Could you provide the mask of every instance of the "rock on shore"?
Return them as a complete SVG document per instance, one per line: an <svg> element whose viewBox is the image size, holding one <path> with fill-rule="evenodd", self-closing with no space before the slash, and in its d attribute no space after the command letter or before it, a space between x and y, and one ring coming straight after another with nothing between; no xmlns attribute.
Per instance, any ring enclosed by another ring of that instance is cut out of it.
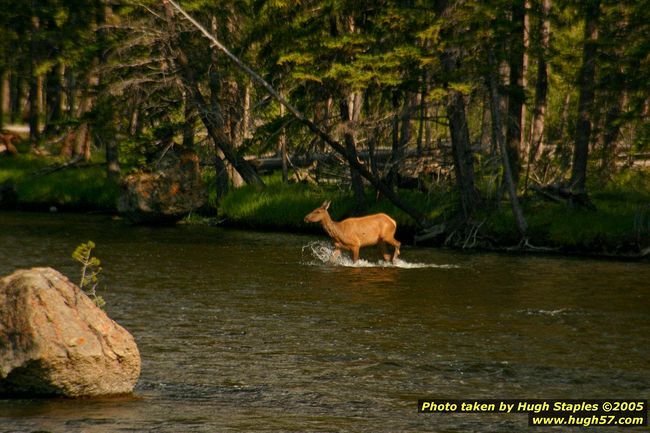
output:
<svg viewBox="0 0 650 433"><path fill-rule="evenodd" d="M174 223L192 211L198 209L207 202L207 189L202 180L198 156L191 152L183 152L178 156L170 150L158 165L158 169L151 173L136 173L125 177L123 181L123 191L118 201L118 211L134 222L140 224L159 224Z"/></svg>
<svg viewBox="0 0 650 433"><path fill-rule="evenodd" d="M141 360L137 346L131 334L107 316L87 295L60 273L50 268L35 268L27 270L19 270L10 275L0 279L0 394L31 395L59 395L73 397L123 394L132 392L140 373Z"/></svg>

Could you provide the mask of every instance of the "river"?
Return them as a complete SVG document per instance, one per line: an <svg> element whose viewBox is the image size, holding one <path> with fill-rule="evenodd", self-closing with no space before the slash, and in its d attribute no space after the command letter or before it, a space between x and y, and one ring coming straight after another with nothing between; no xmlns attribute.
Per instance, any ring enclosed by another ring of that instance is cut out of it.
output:
<svg viewBox="0 0 650 433"><path fill-rule="evenodd" d="M135 335L142 357L142 374L132 397L109 399L0 399L0 432L253 432L298 431L401 432L531 432L526 414L417 414L418 398L649 398L650 392L650 266L646 263L545 256L473 253L403 246L400 266L382 266L374 249L363 249L361 266L330 265L318 257L327 248L326 237L242 231L205 226L137 227L100 215L13 213L0 213L0 276L21 268L50 265L77 281L79 270L70 255L78 244L93 239L103 270L100 289L109 315Z"/></svg>

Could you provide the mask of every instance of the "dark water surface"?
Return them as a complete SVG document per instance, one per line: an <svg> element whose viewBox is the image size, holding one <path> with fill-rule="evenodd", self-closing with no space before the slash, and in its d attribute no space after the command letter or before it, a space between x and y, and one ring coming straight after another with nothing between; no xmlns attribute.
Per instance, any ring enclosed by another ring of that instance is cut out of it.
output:
<svg viewBox="0 0 650 433"><path fill-rule="evenodd" d="M0 432L228 432L232 431L473 432L568 431L528 427L526 414L416 414L417 398L650 398L650 268L649 264L567 258L462 253L435 249L402 248L402 267L348 267L323 264L310 253L319 237L237 231L211 227L186 226L163 228L133 227L105 216L0 213L0 276L24 267L53 266L77 281L79 269L69 256L77 245L90 239L98 245L94 254L102 260L106 312L135 335L142 357L142 374L133 398L86 400L47 399L0 400ZM376 261L374 251L362 251L362 256ZM589 432L617 430L588 428Z"/></svg>

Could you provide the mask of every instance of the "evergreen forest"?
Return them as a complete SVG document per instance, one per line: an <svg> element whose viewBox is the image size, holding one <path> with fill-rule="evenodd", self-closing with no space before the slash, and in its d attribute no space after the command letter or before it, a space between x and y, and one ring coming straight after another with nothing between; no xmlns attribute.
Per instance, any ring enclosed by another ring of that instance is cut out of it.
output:
<svg viewBox="0 0 650 433"><path fill-rule="evenodd" d="M595 219L611 210L611 200L624 200L633 243L650 232L648 197L650 153L650 8L647 2L632 0L300 0L0 0L0 127L24 123L29 127L19 153L54 157L59 165L97 164L110 182L117 182L125 174L149 168L169 149L190 149L198 155L212 192L211 205L216 213L228 195L242 188L253 196L268 193L271 184L302 183L307 188L336 188L350 196L349 214L364 214L383 201L410 222L417 231L465 245L479 234L486 214L497 212L509 227L513 243L527 243L539 228L530 227L541 206L560 206L547 218L562 219L568 210Z"/></svg>

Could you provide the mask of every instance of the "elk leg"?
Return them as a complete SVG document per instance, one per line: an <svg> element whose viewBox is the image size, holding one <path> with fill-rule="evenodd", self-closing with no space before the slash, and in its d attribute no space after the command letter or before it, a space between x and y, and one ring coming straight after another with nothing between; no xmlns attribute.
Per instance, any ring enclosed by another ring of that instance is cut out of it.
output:
<svg viewBox="0 0 650 433"><path fill-rule="evenodd" d="M394 263L400 253L400 249L401 243L393 238L394 239L387 240L389 239L385 240L394 247L394 250L392 258L392 262Z"/></svg>
<svg viewBox="0 0 650 433"><path fill-rule="evenodd" d="M359 253L360 247L358 246L353 246L349 249L351 249L353 256L353 262L355 263L358 261L359 257Z"/></svg>
<svg viewBox="0 0 650 433"><path fill-rule="evenodd" d="M341 253L341 251L340 247L337 246L329 259L330 263L334 263Z"/></svg>
<svg viewBox="0 0 650 433"><path fill-rule="evenodd" d="M377 244L383 257L384 262L388 262L391 258L387 251L386 244L382 241L381 241Z"/></svg>

